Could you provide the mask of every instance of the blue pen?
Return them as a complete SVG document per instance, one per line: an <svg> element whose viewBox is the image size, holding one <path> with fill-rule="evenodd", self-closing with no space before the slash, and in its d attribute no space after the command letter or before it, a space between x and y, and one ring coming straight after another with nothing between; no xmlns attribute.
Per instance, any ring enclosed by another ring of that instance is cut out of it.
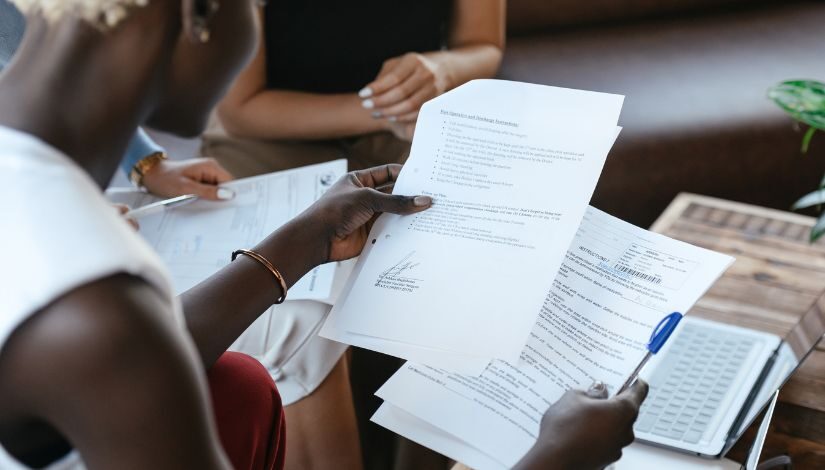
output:
<svg viewBox="0 0 825 470"><path fill-rule="evenodd" d="M639 364L633 371L628 379L622 386L617 393L621 393L631 386L636 380L640 372L653 355L657 354L667 341L679 323L683 316L681 313L675 312L668 315L662 319L653 331L646 347L648 351Z"/></svg>

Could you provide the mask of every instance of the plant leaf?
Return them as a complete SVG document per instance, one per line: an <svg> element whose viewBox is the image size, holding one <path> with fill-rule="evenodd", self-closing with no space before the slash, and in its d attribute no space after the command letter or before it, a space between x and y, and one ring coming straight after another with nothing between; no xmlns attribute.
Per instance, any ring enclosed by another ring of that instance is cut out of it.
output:
<svg viewBox="0 0 825 470"><path fill-rule="evenodd" d="M822 178L818 187L818 190L821 191L825 190L825 173ZM816 209L818 212L822 212L822 205L818 204Z"/></svg>
<svg viewBox="0 0 825 470"><path fill-rule="evenodd" d="M793 118L817 129L825 130L825 83L811 80L788 80L771 87L768 91L768 97Z"/></svg>
<svg viewBox="0 0 825 470"><path fill-rule="evenodd" d="M812 139L817 130L815 127L809 127L804 136L802 142L801 153L807 154Z"/></svg>
<svg viewBox="0 0 825 470"><path fill-rule="evenodd" d="M825 190L821 189L810 193L804 196L794 203L791 210L797 210L810 207L819 204L825 203Z"/></svg>
<svg viewBox="0 0 825 470"><path fill-rule="evenodd" d="M811 229L810 236L810 243L816 242L825 232L825 213L817 219L815 226Z"/></svg>

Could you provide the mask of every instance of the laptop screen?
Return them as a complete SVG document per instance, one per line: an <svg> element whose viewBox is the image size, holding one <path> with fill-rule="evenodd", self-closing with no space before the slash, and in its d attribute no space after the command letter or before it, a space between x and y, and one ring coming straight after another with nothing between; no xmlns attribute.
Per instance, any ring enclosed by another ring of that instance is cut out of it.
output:
<svg viewBox="0 0 825 470"><path fill-rule="evenodd" d="M723 451L723 455L728 452L761 412L770 402L776 391L784 385L793 373L810 353L815 349L825 333L825 296L820 296L799 320L787 331L779 348L766 367L750 397L746 408L735 423L727 443Z"/></svg>

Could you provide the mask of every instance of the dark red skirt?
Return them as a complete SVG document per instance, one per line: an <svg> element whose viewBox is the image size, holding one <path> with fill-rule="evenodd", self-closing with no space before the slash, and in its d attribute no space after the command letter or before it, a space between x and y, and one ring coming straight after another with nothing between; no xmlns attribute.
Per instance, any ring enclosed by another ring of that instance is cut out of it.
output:
<svg viewBox="0 0 825 470"><path fill-rule="evenodd" d="M285 418L280 396L275 384L269 373L260 362L244 354L227 352L208 370L208 378L216 421L223 447L231 462L236 470L283 470L286 444Z"/></svg>

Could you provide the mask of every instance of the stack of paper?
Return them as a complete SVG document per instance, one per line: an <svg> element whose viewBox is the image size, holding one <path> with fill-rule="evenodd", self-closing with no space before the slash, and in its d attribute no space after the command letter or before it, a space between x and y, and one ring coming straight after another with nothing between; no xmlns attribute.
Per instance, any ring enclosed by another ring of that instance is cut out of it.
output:
<svg viewBox="0 0 825 470"><path fill-rule="evenodd" d="M139 219L140 234L154 247L166 264L172 276L173 285L178 293L183 292L209 277L230 262L231 253L240 248L250 248L311 205L341 176L347 172L347 161L342 159L335 161L233 181L222 186L235 191L236 197L229 201L214 202L203 200ZM307 299L332 303L337 294L335 284L342 288L354 264L329 263L316 268L301 279L289 290L290 300ZM126 204L134 208L157 201L157 198L140 190L107 190L107 198L113 202Z"/></svg>
<svg viewBox="0 0 825 470"><path fill-rule="evenodd" d="M555 279L550 285L527 342L517 361L493 360L478 377L409 362L376 393L386 401L373 420L397 432L478 469L511 468L535 442L543 412L568 389L587 389L595 380L605 382L611 391L617 390L645 353L645 345L654 327L666 312L686 312L733 261L730 257L682 243L632 226L590 207ZM440 441L433 444L431 428L439 429Z"/></svg>
<svg viewBox="0 0 825 470"><path fill-rule="evenodd" d="M587 205L615 136L622 96L507 82L489 80L472 82L425 104L420 114L411 155L395 187L394 193L433 196L434 208L414 216L381 216L347 286L323 328L322 336L411 360L376 393L386 401L372 419L379 424L468 465L482 470L512 467L535 442L543 413L569 388L585 389L598 379L615 391L642 357L650 333L661 318L672 311L686 312L732 262L731 258L639 229Z"/></svg>

